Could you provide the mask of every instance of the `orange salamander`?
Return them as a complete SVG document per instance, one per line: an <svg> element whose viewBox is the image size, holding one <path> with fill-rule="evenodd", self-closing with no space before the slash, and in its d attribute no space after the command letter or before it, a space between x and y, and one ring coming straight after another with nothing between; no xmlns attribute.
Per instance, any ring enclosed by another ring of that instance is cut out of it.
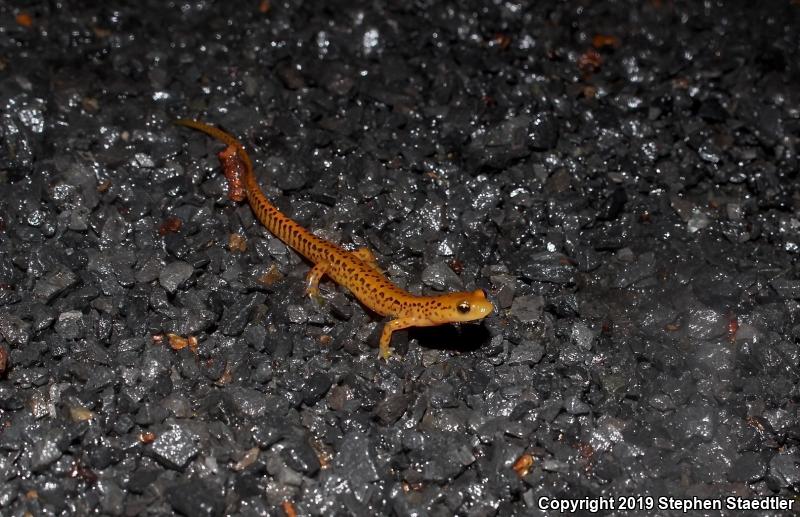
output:
<svg viewBox="0 0 800 517"><path fill-rule="evenodd" d="M249 156L240 142L233 136L217 128L196 120L180 119L176 123L205 133L228 145L227 149L219 154L226 169L238 167L230 162L234 149L244 169L238 172L246 196L252 209L261 223L273 234L314 264L306 278L306 293L315 298L319 297L318 283L326 275L351 291L360 302L379 315L390 318L383 328L379 343L379 356L387 361L391 355L390 341L394 331L412 327L432 326L481 320L493 312L493 305L486 298L484 291L480 289L469 292L455 292L431 296L419 296L411 294L393 283L382 273L372 252L367 247L350 251L316 236L282 213L265 197L257 182Z"/></svg>

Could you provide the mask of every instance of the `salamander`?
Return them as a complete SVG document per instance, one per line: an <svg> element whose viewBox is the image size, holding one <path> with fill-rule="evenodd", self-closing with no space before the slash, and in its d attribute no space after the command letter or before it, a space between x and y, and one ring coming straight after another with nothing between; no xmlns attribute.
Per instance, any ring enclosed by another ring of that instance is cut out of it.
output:
<svg viewBox="0 0 800 517"><path fill-rule="evenodd" d="M381 316L390 318L382 330L379 343L379 357L388 360L393 351L390 345L392 332L406 328L479 321L492 313L494 308L482 289L466 292L457 292L428 296L414 295L396 285L383 274L373 253L367 247L349 251L333 243L318 237L278 210L266 197L257 182L250 157L239 140L218 128L196 120L179 119L176 124L198 130L228 145L220 155L227 173L227 168L236 169L237 183L241 180L246 198L259 221L274 235L314 264L306 278L306 294L319 299L319 283L323 276L327 276L347 289L365 306ZM230 163L235 150L239 163Z"/></svg>

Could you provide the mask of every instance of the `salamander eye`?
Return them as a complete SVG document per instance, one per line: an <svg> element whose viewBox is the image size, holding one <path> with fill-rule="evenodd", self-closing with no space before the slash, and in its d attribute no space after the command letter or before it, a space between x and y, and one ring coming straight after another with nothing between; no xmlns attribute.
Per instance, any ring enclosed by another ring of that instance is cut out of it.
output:
<svg viewBox="0 0 800 517"><path fill-rule="evenodd" d="M465 314L469 312L470 310L470 304L466 301L462 301L457 305L457 309L459 313Z"/></svg>

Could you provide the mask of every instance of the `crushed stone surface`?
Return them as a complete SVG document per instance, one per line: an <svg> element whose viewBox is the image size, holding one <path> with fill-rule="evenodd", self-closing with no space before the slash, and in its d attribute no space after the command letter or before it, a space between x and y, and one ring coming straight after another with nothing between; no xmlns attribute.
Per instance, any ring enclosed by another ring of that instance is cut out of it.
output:
<svg viewBox="0 0 800 517"><path fill-rule="evenodd" d="M800 170L800 5L792 0L759 3L632 1L602 2L322 2L316 1L87 3L69 0L59 3L0 3L0 507L4 515L358 515L439 516L548 515L541 502L625 497L794 500L800 488ZM303 295L309 264L262 228L246 204L230 202L217 158L220 143L171 123L181 117L198 118L231 131L247 145L266 194L280 209L317 234L351 249L369 247L390 279L415 294L485 288L497 311L480 324L398 331L389 363L377 361L376 338L382 323L343 288L323 280L321 304ZM686 515L673 507L659 515Z"/></svg>

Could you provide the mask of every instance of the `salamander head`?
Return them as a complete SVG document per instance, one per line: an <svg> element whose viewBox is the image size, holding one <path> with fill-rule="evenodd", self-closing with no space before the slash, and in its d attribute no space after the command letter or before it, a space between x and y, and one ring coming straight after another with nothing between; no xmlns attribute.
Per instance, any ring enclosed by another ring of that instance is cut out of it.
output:
<svg viewBox="0 0 800 517"><path fill-rule="evenodd" d="M494 308L491 302L487 300L485 293L481 288L471 292L459 292L438 296L437 300L441 302L445 306L438 310L432 318L436 324L443 323L449 323L468 322L480 320L484 318L493 312Z"/></svg>

